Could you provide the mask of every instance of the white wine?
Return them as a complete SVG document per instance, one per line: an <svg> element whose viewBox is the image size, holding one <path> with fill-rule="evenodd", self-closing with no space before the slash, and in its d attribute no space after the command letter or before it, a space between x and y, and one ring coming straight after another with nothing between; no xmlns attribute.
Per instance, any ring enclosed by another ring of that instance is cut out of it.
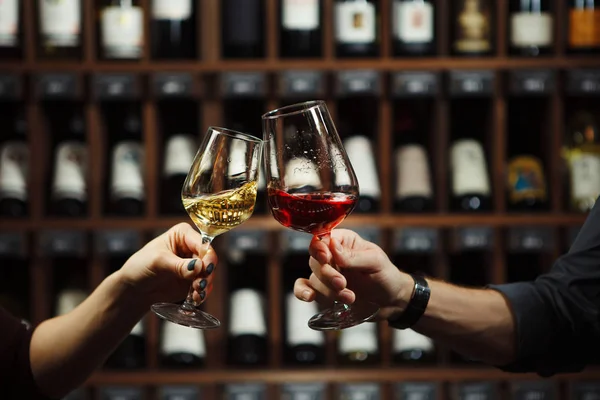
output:
<svg viewBox="0 0 600 400"><path fill-rule="evenodd" d="M205 234L213 238L228 231L249 219L254 210L257 193L257 182L253 181L245 184L239 188L220 192L215 194L206 195L194 197L183 197L183 204L187 212L198 228Z"/></svg>

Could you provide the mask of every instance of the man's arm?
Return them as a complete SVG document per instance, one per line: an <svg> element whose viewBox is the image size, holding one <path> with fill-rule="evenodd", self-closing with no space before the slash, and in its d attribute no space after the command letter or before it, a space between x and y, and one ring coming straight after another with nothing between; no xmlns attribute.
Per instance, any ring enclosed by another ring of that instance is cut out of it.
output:
<svg viewBox="0 0 600 400"><path fill-rule="evenodd" d="M498 291L486 289L473 289L460 287L428 278L428 283L431 289L431 296L425 313L413 329L453 349L462 355L494 365L505 365L510 363L514 360L516 351L515 340L515 325L510 307L504 297ZM397 308L396 312L402 312L406 307L412 293L412 278L403 273L404 286L395 305Z"/></svg>
<svg viewBox="0 0 600 400"><path fill-rule="evenodd" d="M591 214L570 251L556 262L550 272L542 275L532 282L522 282L500 285L492 285L486 289L468 289L430 279L431 297L424 315L413 328L463 354L509 371L522 372L535 372L545 376L557 373L578 371L598 355L600 332L600 211L597 206ZM309 263L313 273L309 280L299 279L295 286L296 297L310 302L319 295L330 300L336 299L349 304L357 298L378 304L381 308L378 319L385 319L403 312L406 308L413 291L414 283L409 275L398 270L379 247L362 239L351 230L333 230L330 245L314 239L310 247L311 259ZM344 274L333 268L331 264L337 265Z"/></svg>

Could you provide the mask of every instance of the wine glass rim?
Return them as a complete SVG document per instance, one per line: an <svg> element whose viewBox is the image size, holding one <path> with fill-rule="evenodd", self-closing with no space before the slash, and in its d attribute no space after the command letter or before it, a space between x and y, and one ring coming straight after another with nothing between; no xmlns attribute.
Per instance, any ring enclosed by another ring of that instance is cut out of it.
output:
<svg viewBox="0 0 600 400"><path fill-rule="evenodd" d="M262 117L262 119L271 119L288 116L304 113L315 108L325 106L325 101L321 100L312 100L308 101L289 105L272 110L266 113Z"/></svg>
<svg viewBox="0 0 600 400"><path fill-rule="evenodd" d="M227 128L220 127L214 126L210 126L207 131L212 131L230 137L237 139L258 143L261 144L263 140L252 135L234 130Z"/></svg>

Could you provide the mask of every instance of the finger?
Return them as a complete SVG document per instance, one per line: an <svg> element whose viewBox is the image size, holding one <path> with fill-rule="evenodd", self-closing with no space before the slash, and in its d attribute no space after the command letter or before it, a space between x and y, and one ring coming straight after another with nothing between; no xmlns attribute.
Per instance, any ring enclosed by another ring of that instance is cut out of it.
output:
<svg viewBox="0 0 600 400"><path fill-rule="evenodd" d="M324 302L319 300L319 296L323 297L330 302L335 300L340 301L346 304L351 304L355 301L355 296L353 292L348 289L344 289L341 291L333 290L328 287L322 282L317 278L315 274L311 274L308 283L317 293L317 300L320 304Z"/></svg>
<svg viewBox="0 0 600 400"><path fill-rule="evenodd" d="M212 277L215 271L218 264L218 257L215 251L210 247L208 251L202 259L203 263L206 267L201 272L200 276L206 278Z"/></svg>
<svg viewBox="0 0 600 400"><path fill-rule="evenodd" d="M332 251L332 258L335 265L340 268L351 268L357 271L368 273L373 273L378 271L382 268L384 260L383 254L381 250L377 248L356 249L348 246L344 246L336 239L332 237L330 248Z"/></svg>
<svg viewBox="0 0 600 400"><path fill-rule="evenodd" d="M327 264L331 263L331 259L332 255L328 247L328 241L326 242L320 239L316 236L314 236L310 244L309 248L309 252L310 256L314 258L322 264Z"/></svg>
<svg viewBox="0 0 600 400"><path fill-rule="evenodd" d="M214 286L211 282L205 289L193 292L192 297L194 301L197 305L199 305L205 302L213 291Z"/></svg>
<svg viewBox="0 0 600 400"><path fill-rule="evenodd" d="M320 281L326 285L331 289L339 292L345 288L347 284L345 277L338 271L329 264L322 264L318 262L314 257L310 257L309 261L309 265L312 271Z"/></svg>
<svg viewBox="0 0 600 400"><path fill-rule="evenodd" d="M153 262L153 268L158 271L171 273L184 280L193 281L203 269L203 264L202 260L195 258L181 258L170 252L165 251L160 253Z"/></svg>
<svg viewBox="0 0 600 400"><path fill-rule="evenodd" d="M294 295L300 300L307 302L311 302L315 301L319 304L324 305L329 305L334 301L327 298L312 288L310 283L308 279L300 278L296 280L294 287Z"/></svg>
<svg viewBox="0 0 600 400"><path fill-rule="evenodd" d="M316 296L316 292L310 285L308 279L302 278L298 278L294 284L294 294L298 299L303 301L310 302L314 301Z"/></svg>
<svg viewBox="0 0 600 400"><path fill-rule="evenodd" d="M180 223L172 228L173 236L175 240L175 248L190 252L201 259L208 251L210 247L207 243L203 243L203 236L188 223Z"/></svg>

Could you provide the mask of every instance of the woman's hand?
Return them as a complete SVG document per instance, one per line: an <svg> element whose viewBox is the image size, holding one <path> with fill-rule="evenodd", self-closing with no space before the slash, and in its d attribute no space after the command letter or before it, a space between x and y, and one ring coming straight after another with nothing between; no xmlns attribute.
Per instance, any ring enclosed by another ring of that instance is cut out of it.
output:
<svg viewBox="0 0 600 400"><path fill-rule="evenodd" d="M148 243L141 249L129 258L119 271L121 281L135 290L136 296L152 304L158 302L172 302L179 301L185 298L192 283L194 288L193 299L198 304L204 302L212 290L213 286L214 273L218 260L216 253L211 247L202 243L202 236L187 223L180 223Z"/></svg>

